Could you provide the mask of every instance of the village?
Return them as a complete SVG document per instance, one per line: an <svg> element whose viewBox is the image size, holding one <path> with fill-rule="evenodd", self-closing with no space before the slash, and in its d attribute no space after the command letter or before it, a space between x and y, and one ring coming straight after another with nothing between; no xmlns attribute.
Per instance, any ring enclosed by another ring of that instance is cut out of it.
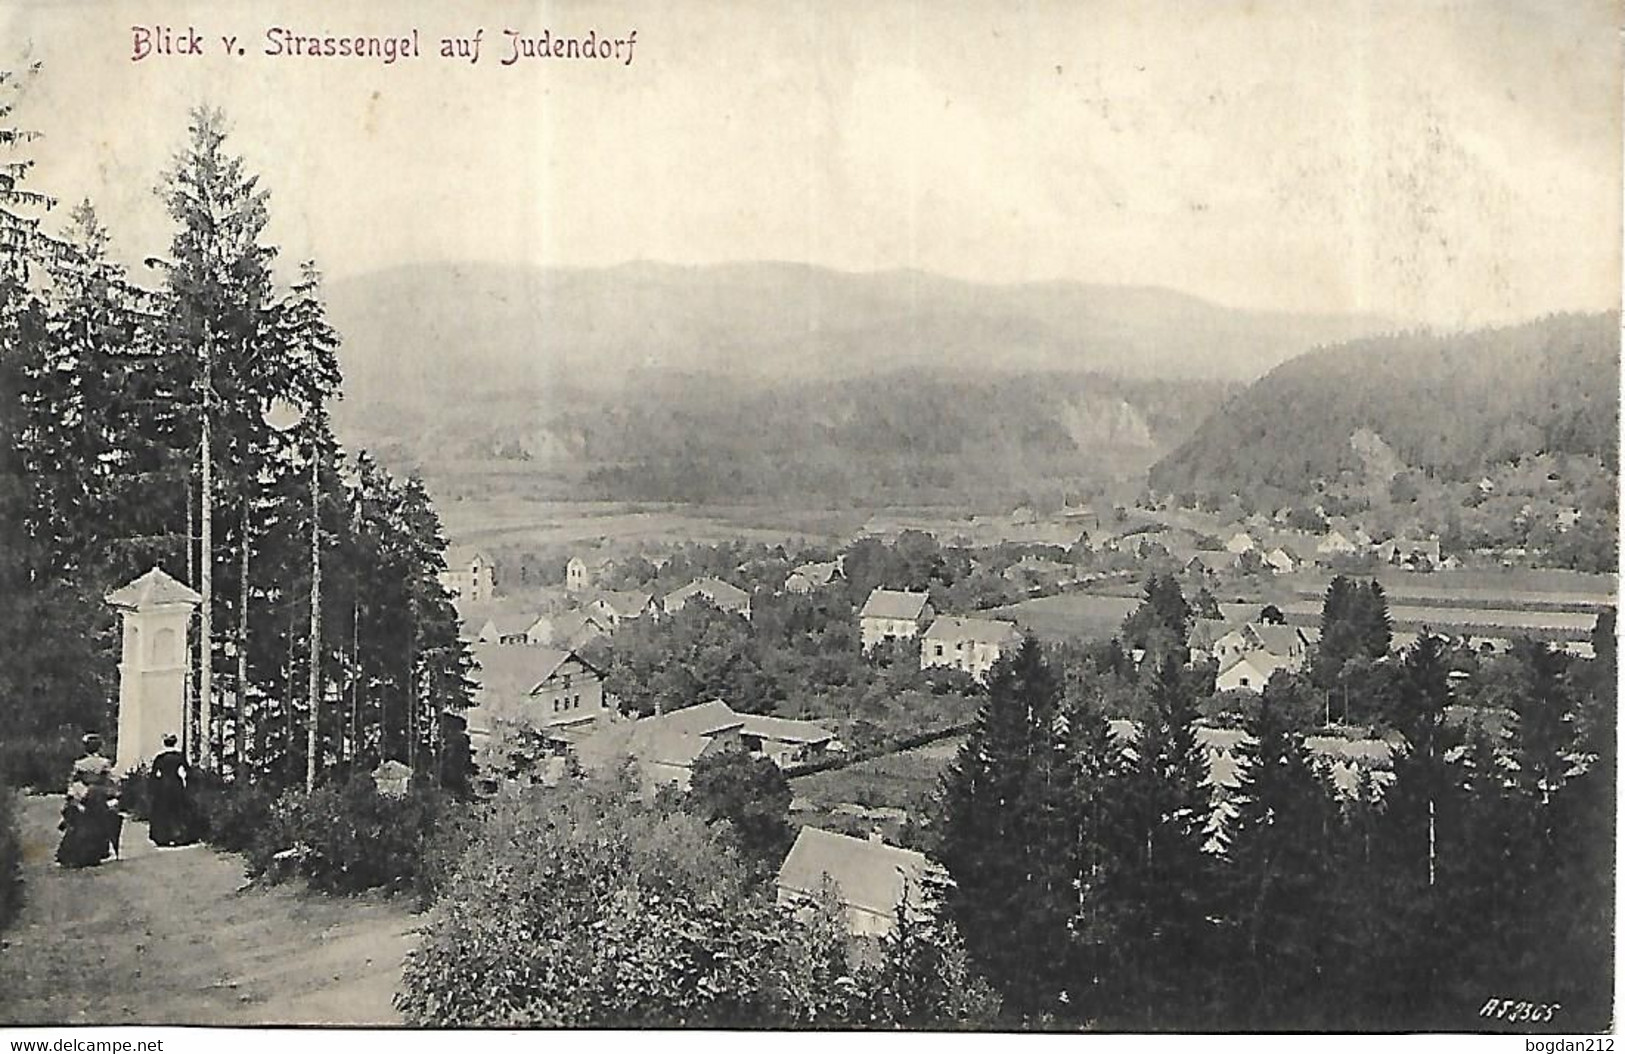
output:
<svg viewBox="0 0 1625 1054"><path fill-rule="evenodd" d="M387 1028L344 1041L398 1045L414 1027L532 1043L531 1029L767 1030L1200 1034L1600 1031L1615 1027L1619 539L1618 12L1609 5L1406 4L1226 5L653 5L619 16L561 7L533 39L517 10L450 25L441 7L293 4L268 31L162 10L132 28L109 7L21 0L0 76L0 1029L127 1026Z"/></svg>
<svg viewBox="0 0 1625 1054"><path fill-rule="evenodd" d="M1292 509L1231 522L1149 501L1104 512L1069 503L1045 516L1024 505L999 516L875 515L847 540L786 537L784 544L739 546L745 561L681 582L701 544L624 538L573 551L548 586L514 582L489 552L475 545L452 545L440 581L456 599L462 634L475 658L473 703L465 714L474 760L489 793L505 772L554 783L569 768L602 773L633 762L644 794L687 791L695 762L731 749L773 762L792 780L792 816L804 826L780 874L781 893L793 899L809 871L830 874L844 890L900 892L905 886L863 878L905 860L913 875L927 862L909 842L940 770L968 727L968 711L932 698L879 738L855 734L849 708L785 718L757 699L655 700L652 712L632 712L606 685L618 634L636 625L654 633L695 603L747 626L756 611L794 599L819 601L816 617L846 621L852 645L866 661L964 675L956 688L973 694L1027 632L1058 643L1111 638L1138 604L1147 576L1175 574L1192 605L1188 661L1212 666L1216 694L1260 695L1277 672L1304 672L1319 641L1322 597L1332 575L1381 576L1392 602L1394 654L1404 652L1426 631L1480 655L1505 654L1515 637L1536 636L1578 657L1590 657L1597 612L1613 602L1605 576L1546 575L1558 588L1535 590L1542 573L1509 570L1526 552L1442 552L1438 536L1373 538L1356 519L1320 517L1322 531L1302 529ZM983 586L975 593L887 582L855 596L845 568L853 547L898 546L954 552ZM1362 770L1381 783L1395 747L1393 739L1338 720L1328 699L1323 725L1306 738L1341 787L1353 789ZM1234 785L1238 722L1218 718L1198 729L1218 786ZM912 758L909 777L876 792L864 774ZM874 899L846 902L855 919L888 919L898 904ZM515 750L537 752L540 764L515 766ZM1113 732L1132 738L1133 721L1118 718ZM843 769L853 785L843 797Z"/></svg>

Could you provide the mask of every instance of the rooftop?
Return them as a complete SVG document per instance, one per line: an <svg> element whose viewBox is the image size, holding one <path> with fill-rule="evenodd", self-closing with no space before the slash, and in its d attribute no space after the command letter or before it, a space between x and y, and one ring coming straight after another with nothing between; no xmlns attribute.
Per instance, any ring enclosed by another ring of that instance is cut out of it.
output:
<svg viewBox="0 0 1625 1054"><path fill-rule="evenodd" d="M914 899L925 875L936 867L922 853L811 827L803 827L780 869L777 883L782 890L811 895L821 890L826 876L837 885L841 899L846 905L882 915L894 914L907 888Z"/></svg>
<svg viewBox="0 0 1625 1054"><path fill-rule="evenodd" d="M924 635L927 640L957 642L993 643L998 644L1012 643L1020 639L1020 632L1015 624L998 620L949 616L936 617Z"/></svg>
<svg viewBox="0 0 1625 1054"><path fill-rule="evenodd" d="M147 572L126 585L108 594L105 598L109 604L122 608L139 608L168 604L199 604L202 598L198 593L172 577L159 567L155 566Z"/></svg>
<svg viewBox="0 0 1625 1054"><path fill-rule="evenodd" d="M919 619L929 598L927 593L890 590L877 587L872 591L860 613L859 618Z"/></svg>

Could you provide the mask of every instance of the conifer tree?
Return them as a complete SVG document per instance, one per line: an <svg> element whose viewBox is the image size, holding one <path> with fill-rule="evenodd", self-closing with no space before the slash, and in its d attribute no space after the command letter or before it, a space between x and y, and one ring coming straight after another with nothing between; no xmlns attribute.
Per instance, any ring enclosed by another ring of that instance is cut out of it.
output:
<svg viewBox="0 0 1625 1054"><path fill-rule="evenodd" d="M83 730L105 725L112 663L107 651L109 625L98 596L56 574L64 548L40 513L43 498L61 489L56 479L39 474L39 431L55 427L54 404L40 403L41 371L50 353L49 312L36 280L63 257L64 243L42 231L41 218L55 202L47 195L23 185L33 161L25 152L36 134L13 124L16 104L40 69L37 65L21 73L0 70L0 640L0 718L12 759L0 780L58 790Z"/></svg>
<svg viewBox="0 0 1625 1054"><path fill-rule="evenodd" d="M1165 653L1150 675L1151 713L1139 730L1132 748L1132 761L1119 781L1117 808L1106 832L1112 865L1103 890L1104 908L1123 948L1112 982L1111 1004L1131 1022L1195 1025L1214 995L1202 971L1215 936L1208 920L1215 902L1213 859L1205 850L1213 806L1205 753L1196 736L1196 707L1178 658Z"/></svg>
<svg viewBox="0 0 1625 1054"><path fill-rule="evenodd" d="M1071 884L1071 846L1061 819L1069 794L1070 767L1061 737L1060 712L1061 687L1035 639L1027 637L1013 656L996 664L989 678L987 698L960 753L943 778L944 822L939 856L955 882L946 904L968 947L1012 1012L1028 1015L1054 1012L1066 983L1067 920L1075 913L1076 893Z"/></svg>
<svg viewBox="0 0 1625 1054"><path fill-rule="evenodd" d="M1332 915L1329 899L1331 845L1339 826L1330 793L1286 715L1267 704L1258 708L1247 727L1248 736L1241 751L1236 812L1230 823L1224 863L1225 951L1232 975L1226 989L1227 1026L1251 1030L1311 1027L1317 1022L1318 1004L1328 996L1325 928Z"/></svg>

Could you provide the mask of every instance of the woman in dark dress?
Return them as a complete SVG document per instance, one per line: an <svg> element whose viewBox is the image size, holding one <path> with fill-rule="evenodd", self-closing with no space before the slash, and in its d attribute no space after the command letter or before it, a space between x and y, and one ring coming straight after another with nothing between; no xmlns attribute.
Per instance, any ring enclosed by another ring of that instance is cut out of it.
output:
<svg viewBox="0 0 1625 1054"><path fill-rule="evenodd" d="M177 739L174 734L164 736L164 750L154 757L149 777L150 809L149 837L157 846L176 846L189 844L195 840L193 817L188 789L190 771L184 756L176 747Z"/></svg>
<svg viewBox="0 0 1625 1054"><path fill-rule="evenodd" d="M116 811L116 789L111 770L111 762L100 754L100 737L90 733L84 739L86 754L74 763L65 799L60 828L64 833L56 855L59 863L67 867L93 866L102 862L110 853L116 856L123 818Z"/></svg>

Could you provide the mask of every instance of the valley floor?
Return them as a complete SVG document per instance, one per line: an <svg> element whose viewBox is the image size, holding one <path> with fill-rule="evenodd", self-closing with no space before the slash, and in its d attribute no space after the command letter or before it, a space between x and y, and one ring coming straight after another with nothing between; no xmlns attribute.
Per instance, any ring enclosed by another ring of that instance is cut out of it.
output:
<svg viewBox="0 0 1625 1054"><path fill-rule="evenodd" d="M245 889L241 858L201 846L158 850L148 841L145 824L129 822L123 831L123 859L80 871L63 870L54 863L60 797L25 797L20 814L25 850L25 905L20 919L0 937L0 1026L168 1024L223 1025L323 1024L338 1025L399 1025L391 1003L405 957L421 922L402 903L378 898L326 898L285 887Z"/></svg>

